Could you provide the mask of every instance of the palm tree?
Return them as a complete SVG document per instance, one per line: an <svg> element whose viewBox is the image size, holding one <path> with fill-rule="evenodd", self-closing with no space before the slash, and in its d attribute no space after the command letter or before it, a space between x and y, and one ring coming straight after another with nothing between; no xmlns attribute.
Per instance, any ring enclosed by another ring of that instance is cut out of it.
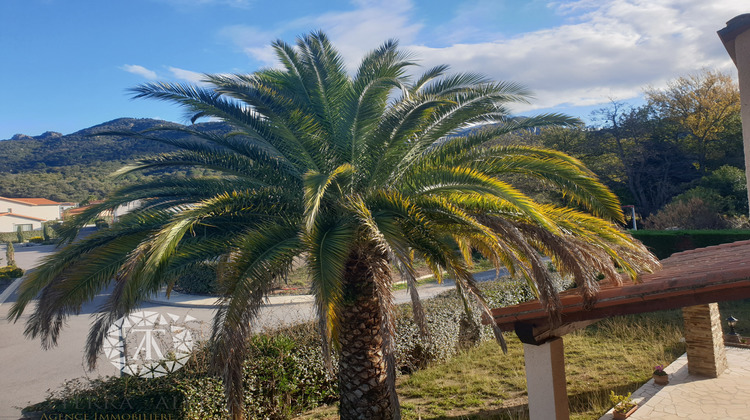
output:
<svg viewBox="0 0 750 420"><path fill-rule="evenodd" d="M324 354L338 350L341 418L399 418L393 357L394 311L391 287L394 265L410 285L417 320L424 326L412 262L422 258L437 275L443 270L454 279L461 296L473 296L487 310L468 267L473 250L527 278L554 318L559 301L540 252L549 256L561 272L571 274L588 301L595 299L599 272L615 278L619 269L632 277L658 262L613 223L622 219L619 201L581 162L560 152L530 147L489 145L488 141L509 132L545 125L570 125L577 121L559 114L523 119L509 119L506 104L526 101L530 94L518 84L493 82L478 74L447 74L448 66L437 66L412 79L405 72L414 63L390 40L365 56L354 75L347 74L342 59L323 33L312 33L299 39L295 48L279 40L272 45L283 66L241 75L205 75L204 87L164 83L142 85L134 89L135 97L160 99L184 106L194 121L207 116L230 124L234 131L223 136L186 127L168 128L189 137L163 137L163 129L131 134L176 146L179 151L148 158L122 172L174 167L211 169L210 177L163 178L123 188L67 225L62 236L71 243L49 258L26 279L10 316L17 320L28 303L38 295L38 304L27 322L27 336L40 337L44 346L55 345L65 318L113 282L113 291L92 326L87 343L87 363L94 365L109 325L198 263L217 260L224 301L215 318L211 343L215 346L213 365L223 375L230 410L235 418L242 418L242 365L251 325L274 281L287 275L295 258L304 257L311 278ZM79 228L103 210L138 201L140 210L124 217L115 226L72 243ZM509 176L534 179L563 193L566 205L537 204L508 181ZM483 130L469 130L474 125L487 124Z"/></svg>

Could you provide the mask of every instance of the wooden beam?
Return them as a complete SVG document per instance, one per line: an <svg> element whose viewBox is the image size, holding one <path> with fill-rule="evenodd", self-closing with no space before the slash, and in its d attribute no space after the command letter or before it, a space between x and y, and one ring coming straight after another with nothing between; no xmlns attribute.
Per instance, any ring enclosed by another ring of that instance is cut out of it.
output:
<svg viewBox="0 0 750 420"><path fill-rule="evenodd" d="M550 340L563 336L567 334L586 327L600 320L598 319L567 323L552 329L548 323L540 324L532 324L519 322L514 325L514 329L520 341L526 344L540 345Z"/></svg>

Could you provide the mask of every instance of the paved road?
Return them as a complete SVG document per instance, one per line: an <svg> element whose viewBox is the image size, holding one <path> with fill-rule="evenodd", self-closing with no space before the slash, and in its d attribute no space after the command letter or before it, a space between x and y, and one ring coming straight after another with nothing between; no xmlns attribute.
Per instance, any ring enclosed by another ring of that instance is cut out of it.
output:
<svg viewBox="0 0 750 420"><path fill-rule="evenodd" d="M83 363L84 345L91 320L91 314L104 300L106 295L102 294L83 307L80 315L69 318L57 347L46 351L41 348L39 340L29 340L22 335L27 315L13 325L6 320L7 313L16 296L0 306L0 419L19 419L21 407L44 399L49 389L58 389L63 381L84 376L92 377L118 375L118 370L104 358L100 357L97 370L91 373L86 370ZM143 310L152 310L162 313L172 313L181 317L189 314L201 321L208 321L212 316L213 310L167 307L152 305L144 305ZM198 331L208 335L207 323L198 323Z"/></svg>
<svg viewBox="0 0 750 420"><path fill-rule="evenodd" d="M89 304L84 305L80 314L69 318L57 347L46 351L41 348L39 340L30 340L22 336L27 315L14 324L6 321L7 313L16 298L15 291L5 303L0 303L0 420L20 419L21 408L44 399L48 391L58 389L65 380L81 377L92 377L117 375L119 371L102 356L96 371L90 372L85 369L83 361L83 351L87 333L92 320L91 315L106 298L106 292L99 295ZM281 305L267 305L261 313L258 322L258 328L272 327L284 323L294 323L311 319L314 315L311 303ZM141 309L155 311L163 314L169 313L182 317L188 315L196 318L194 337L205 340L209 335L214 309L208 308L182 307L150 303L143 305ZM16 258L18 265L25 269L30 269L42 258L53 250L51 246L17 247ZM454 287L453 282L447 281L441 285L430 284L420 287L420 297L427 299ZM397 304L411 301L406 290L394 292ZM495 271L477 274L477 280L483 281L495 278Z"/></svg>

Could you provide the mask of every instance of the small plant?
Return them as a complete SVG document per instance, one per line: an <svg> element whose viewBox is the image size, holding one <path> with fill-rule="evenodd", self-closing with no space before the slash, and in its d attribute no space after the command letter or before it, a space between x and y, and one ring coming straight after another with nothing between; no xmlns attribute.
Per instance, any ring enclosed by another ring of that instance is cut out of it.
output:
<svg viewBox="0 0 750 420"><path fill-rule="evenodd" d="M618 413L626 413L636 406L637 404L631 400L631 392L624 396L616 394L612 390L610 393L610 400L614 405L614 411Z"/></svg>
<svg viewBox="0 0 750 420"><path fill-rule="evenodd" d="M654 370L653 375L660 376L667 376L667 374L664 370L664 366L662 365L658 365L654 367Z"/></svg>
<svg viewBox="0 0 750 420"><path fill-rule="evenodd" d="M36 236L38 237L33 237L29 239L29 242L32 243L40 244L44 242L44 238L40 236Z"/></svg>
<svg viewBox="0 0 750 420"><path fill-rule="evenodd" d="M558 271L555 265L550 260L547 264L547 268L549 272L554 273L555 273Z"/></svg>
<svg viewBox="0 0 750 420"><path fill-rule="evenodd" d="M24 270L18 267L14 266L7 266L3 267L0 267L0 280L11 280L17 278L22 277L24 273Z"/></svg>

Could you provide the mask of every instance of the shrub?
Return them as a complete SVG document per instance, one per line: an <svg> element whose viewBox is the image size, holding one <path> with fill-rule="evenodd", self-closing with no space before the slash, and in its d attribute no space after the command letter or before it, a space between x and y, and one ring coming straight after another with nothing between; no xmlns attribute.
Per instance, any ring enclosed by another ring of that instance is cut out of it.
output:
<svg viewBox="0 0 750 420"><path fill-rule="evenodd" d="M24 273L24 270L20 268L13 265L14 266L10 266L0 267L0 280L6 280L18 278L22 277Z"/></svg>
<svg viewBox="0 0 750 420"><path fill-rule="evenodd" d="M282 419L323 404L332 403L338 399L337 379L325 369L320 347L320 338L313 322L283 328L253 336L250 340L248 356L244 366L245 406L251 418ZM64 388L51 394L44 402L28 407L23 411L35 411L47 414L88 413L85 409L75 408L75 401L88 401L101 406L106 402L112 407L125 407L108 413L116 414L143 411L154 412L153 407L164 407L164 411L156 414L172 414L174 418L195 420L228 418L222 381L208 372L207 367L211 349L204 347L195 352L192 358L183 368L172 374L154 379L122 378L112 377L102 380L68 382ZM400 305L397 318L396 361L398 372L406 373L449 358L458 351L459 321L464 314L462 302L453 290L424 302L432 343L421 337L414 322L410 305ZM496 282L488 282L480 285L491 306L511 305L533 298L533 293L524 281L506 278ZM482 327L483 338L488 338L492 335L487 327ZM90 414L103 414L101 410L93 409ZM475 310L475 322L479 322L479 311Z"/></svg>
<svg viewBox="0 0 750 420"><path fill-rule="evenodd" d="M98 229L104 229L109 228L109 225L106 220L102 219L98 219L96 220L95 221L95 227Z"/></svg>
<svg viewBox="0 0 750 420"><path fill-rule="evenodd" d="M152 379L135 378L127 376L85 381L80 379L67 382L63 388L54 392L43 402L27 407L23 412L41 412L47 414L86 414L92 417L96 414L128 414L136 412L147 412L151 414L171 414L173 418L190 420L225 419L227 415L222 381L208 373L206 361L211 348L204 347L198 350L190 361L181 369L169 375ZM337 400L337 389L335 377L327 373L324 367L316 333L308 326L303 325L253 337L250 342L249 356L244 367L246 408L253 418L267 418L271 419L288 418L302 411Z"/></svg>
<svg viewBox="0 0 750 420"><path fill-rule="evenodd" d="M676 200L668 204L656 213L651 215L645 220L644 224L647 229L661 230L668 229L723 229L729 227L728 223L719 213L716 207L705 202L700 198L696 197L692 197L684 201Z"/></svg>
<svg viewBox="0 0 750 420"><path fill-rule="evenodd" d="M29 239L29 242L34 243L40 244L44 242L44 238L39 236L36 236Z"/></svg>
<svg viewBox="0 0 750 420"><path fill-rule="evenodd" d="M218 295L218 288L216 268L216 263L203 263L195 267L179 277L175 284L175 290L184 293L200 295Z"/></svg>

